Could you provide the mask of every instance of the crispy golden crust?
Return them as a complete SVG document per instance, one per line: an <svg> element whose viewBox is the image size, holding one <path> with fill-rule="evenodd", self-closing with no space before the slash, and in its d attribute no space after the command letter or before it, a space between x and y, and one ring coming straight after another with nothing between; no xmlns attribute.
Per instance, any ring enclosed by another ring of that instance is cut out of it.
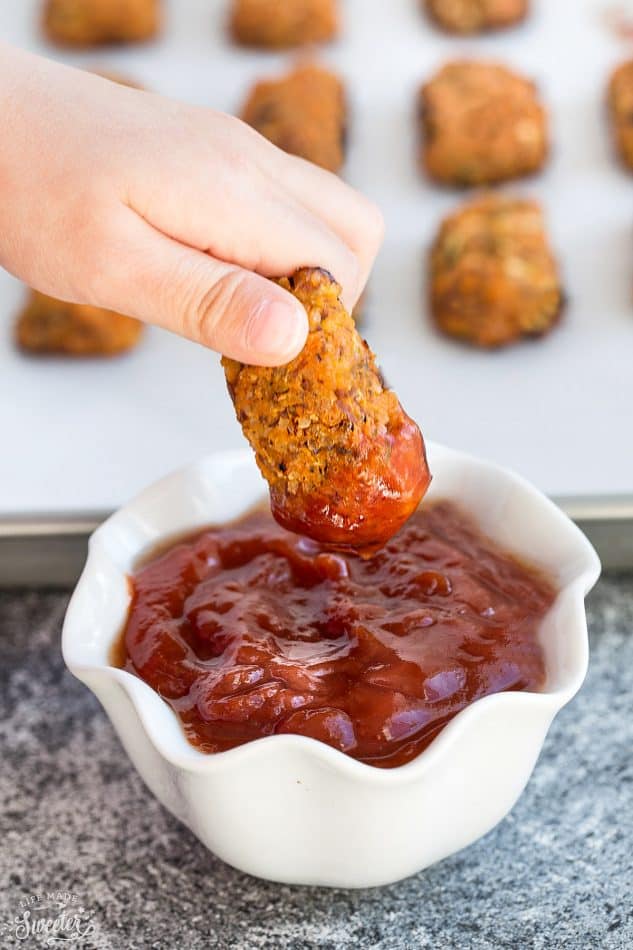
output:
<svg viewBox="0 0 633 950"><path fill-rule="evenodd" d="M399 406L395 393L383 389L371 351L355 330L354 324L339 300L340 286L324 272L307 269L299 272L292 280L282 279L279 284L292 292L305 306L309 317L310 337L302 353L288 366L270 369L247 366L223 358L227 381L247 437L257 439L258 460L263 475L273 488L280 487L295 495L302 488L310 490L320 485L326 468L333 464L329 456L334 434L339 428L345 439L340 442L345 456L352 455L380 429L385 428ZM240 392L248 398L241 412L238 404ZM283 470L279 467L280 453L284 458ZM295 439L296 433L305 433L301 439ZM255 430L246 430L253 423ZM265 433L259 429L263 422Z"/></svg>
<svg viewBox="0 0 633 950"><path fill-rule="evenodd" d="M542 212L537 202L489 195L467 204L445 219L433 246L430 257L430 300L432 313L437 324L445 334L485 347L496 347L511 343L523 337L544 335L556 323L561 311L563 300L556 261L549 247Z"/></svg>
<svg viewBox="0 0 633 950"><path fill-rule="evenodd" d="M486 184L515 178L535 172L543 166L549 149L546 113L539 101L534 84L506 68L494 63L459 60L445 65L436 76L423 86L420 95L420 116L423 140L422 162L429 176L439 182L463 186Z"/></svg>
<svg viewBox="0 0 633 950"><path fill-rule="evenodd" d="M232 35L236 42L246 46L273 48L289 48L307 44L325 42L335 37L339 31L338 0L234 0L230 23Z"/></svg>
<svg viewBox="0 0 633 950"><path fill-rule="evenodd" d="M161 0L46 0L43 17L43 28L49 39L58 44L74 46L90 46L111 43L140 42L151 38L159 32L161 24Z"/></svg>
<svg viewBox="0 0 633 950"><path fill-rule="evenodd" d="M75 356L109 356L121 353L134 347L138 341L144 326L135 319L93 306L74 304L61 301L31 290L27 304L17 321L15 330L17 343L24 350L35 353L63 354Z"/></svg>
<svg viewBox="0 0 633 950"><path fill-rule="evenodd" d="M340 545L366 546L386 541L415 509L430 480L419 430L402 409L395 394L384 387L372 353L339 300L340 287L324 270L304 269L279 282L303 303L309 318L309 336L303 351L287 366L272 368L247 366L223 357L228 387L243 431L255 452L260 471L269 484L274 516L286 527L323 541Z"/></svg>
<svg viewBox="0 0 633 950"><path fill-rule="evenodd" d="M444 29L452 33L467 34L505 28L520 22L526 17L529 7L529 0L422 0L427 12L436 23Z"/></svg>
<svg viewBox="0 0 633 950"><path fill-rule="evenodd" d="M612 127L614 141L619 157L625 166L633 171L633 59L622 64L613 72L608 89L608 105Z"/></svg>
<svg viewBox="0 0 633 950"><path fill-rule="evenodd" d="M302 157L332 172L340 170L344 160L346 105L343 83L334 73L314 65L303 65L279 79L261 81L254 86L242 110L242 119L270 141L287 152Z"/></svg>

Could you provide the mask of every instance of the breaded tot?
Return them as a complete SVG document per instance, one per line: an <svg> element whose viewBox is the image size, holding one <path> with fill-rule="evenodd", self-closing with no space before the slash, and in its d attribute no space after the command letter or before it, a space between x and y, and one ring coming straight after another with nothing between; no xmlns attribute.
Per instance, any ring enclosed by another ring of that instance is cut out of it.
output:
<svg viewBox="0 0 633 950"><path fill-rule="evenodd" d="M288 48L329 41L337 35L339 29L338 0L233 0L230 26L233 39L240 45L269 48Z"/></svg>
<svg viewBox="0 0 633 950"><path fill-rule="evenodd" d="M428 13L437 24L449 32L460 34L469 34L508 27L521 21L526 17L529 6L529 0L422 0Z"/></svg>
<svg viewBox="0 0 633 950"><path fill-rule="evenodd" d="M319 269L304 269L278 282L304 304L309 320L309 335L303 351L286 366L272 368L248 366L223 357L228 388L245 435L254 450L259 468L269 485L273 515L282 527L339 548L371 549L384 544L414 512L430 481L422 436L416 424L404 412L394 392L384 387L369 346L362 340L339 298L341 288L327 272Z"/></svg>
<svg viewBox="0 0 633 950"><path fill-rule="evenodd" d="M142 41L152 38L159 32L161 24L161 0L46 0L43 17L44 30L49 39L58 44L72 46L92 46L111 43L129 43Z"/></svg>
<svg viewBox="0 0 633 950"><path fill-rule="evenodd" d="M334 73L315 65L302 65L282 78L258 82L253 88L242 110L242 119L274 144L289 153L299 156L333 172L340 170L344 160L346 120L346 104L343 83Z"/></svg>
<svg viewBox="0 0 633 950"><path fill-rule="evenodd" d="M429 176L436 181L452 185L469 186L491 183L519 177L536 171L544 165L549 149L546 113L538 98L534 84L501 65L485 62L458 60L445 65L420 91L420 117L423 141L422 162Z"/></svg>
<svg viewBox="0 0 633 950"><path fill-rule="evenodd" d="M74 356L109 356L121 353L134 347L141 336L144 325L135 319L97 307L64 302L35 291L31 291L26 307L17 320L15 331L17 344L24 350L36 353L63 354Z"/></svg>
<svg viewBox="0 0 633 950"><path fill-rule="evenodd" d="M546 334L558 320L563 302L557 264L548 244L541 207L534 201L491 195L479 198L463 206L444 220L430 253L430 303L433 316L439 328L446 334L482 347L498 347L528 336L532 337Z"/></svg>
<svg viewBox="0 0 633 950"><path fill-rule="evenodd" d="M608 89L608 105L616 149L621 160L626 167L633 170L633 59L622 64L613 72Z"/></svg>

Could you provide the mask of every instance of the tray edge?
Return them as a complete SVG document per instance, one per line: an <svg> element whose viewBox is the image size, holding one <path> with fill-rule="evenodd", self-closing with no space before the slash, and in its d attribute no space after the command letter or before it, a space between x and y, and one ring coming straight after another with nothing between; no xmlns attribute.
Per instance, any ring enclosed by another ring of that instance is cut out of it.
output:
<svg viewBox="0 0 633 950"><path fill-rule="evenodd" d="M72 586L78 578L86 558L88 538L101 522L108 516L108 512L87 512L67 515L53 514L0 516L0 587L49 587L64 588ZM633 495L628 496L555 498L554 500L580 527L597 549L605 570L633 570Z"/></svg>

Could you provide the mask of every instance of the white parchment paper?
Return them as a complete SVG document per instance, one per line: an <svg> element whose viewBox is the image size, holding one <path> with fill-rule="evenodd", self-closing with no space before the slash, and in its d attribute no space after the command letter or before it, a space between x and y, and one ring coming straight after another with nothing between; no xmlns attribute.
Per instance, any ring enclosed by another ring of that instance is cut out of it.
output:
<svg viewBox="0 0 633 950"><path fill-rule="evenodd" d="M633 49L608 29L600 0L535 0L533 18L522 28L483 38L460 40L436 32L421 15L418 0L344 0L345 35L320 55L345 74L352 106L349 158L344 176L379 202L387 220L387 238L371 281L366 330L389 380L429 437L514 467L552 495L565 496L633 494L633 179L613 159L604 113L604 91L610 69ZM544 203L570 300L562 325L547 339L497 353L479 353L438 337L429 322L424 303L424 255L441 217L464 196L434 187L420 176L416 164L415 95L420 82L449 57L464 54L498 58L536 78L551 111L554 150L545 174L507 189L535 196ZM212 450L242 445L217 355L158 330L150 330L137 351L120 360L80 362L30 360L14 352L9 327L24 293L17 281L0 272L0 513L71 512L112 508L162 474ZM255 78L281 71L292 57L238 50L225 41L224 23L228 4L220 0L171 0L164 38L151 45L95 53L64 53L47 46L37 32L37 0L0 5L0 34L14 43L81 65L102 65L128 73L162 94L235 112Z"/></svg>

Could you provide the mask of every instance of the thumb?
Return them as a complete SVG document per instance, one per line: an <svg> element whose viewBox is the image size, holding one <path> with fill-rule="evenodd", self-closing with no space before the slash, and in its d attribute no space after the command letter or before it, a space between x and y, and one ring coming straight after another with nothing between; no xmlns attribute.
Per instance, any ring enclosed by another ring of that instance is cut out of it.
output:
<svg viewBox="0 0 633 950"><path fill-rule="evenodd" d="M157 231L132 212L133 218L127 222L124 241L118 240L111 256L103 255L100 262L102 270L93 289L94 303L170 330L237 360L256 365L282 365L294 358L304 346L308 330L307 315L302 305L288 292L262 276L216 259L201 251L185 246Z"/></svg>

